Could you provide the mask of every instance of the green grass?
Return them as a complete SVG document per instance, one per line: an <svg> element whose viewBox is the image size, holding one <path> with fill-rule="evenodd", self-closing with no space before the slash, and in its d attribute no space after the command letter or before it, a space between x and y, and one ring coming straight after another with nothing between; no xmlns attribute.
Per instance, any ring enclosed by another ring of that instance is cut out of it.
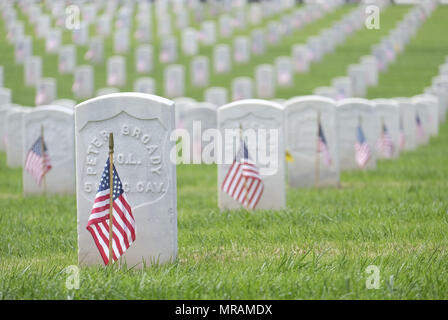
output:
<svg viewBox="0 0 448 320"><path fill-rule="evenodd" d="M286 210L249 212L243 211L221 212L217 209L216 166L194 165L181 165L177 168L179 251L176 263L142 270L111 270L100 267L81 267L80 290L66 290L64 267L77 264L76 197L22 197L21 171L5 168L5 153L0 153L0 282L0 298L7 299L309 299L448 299L448 202L447 198L448 184L448 124L443 124L439 136L413 152L403 153L398 160L381 160L376 171L342 173L342 188L310 189L288 189ZM431 19L424 24L416 37L387 73L381 75L379 85L369 91L370 98L419 94L437 72L436 67L448 52L448 41L443 33L448 28L448 7L439 7ZM328 83L331 77L345 74L345 64L355 62L344 58L347 53L355 60L370 49L369 43L381 35L362 30L319 65L313 66L311 73L303 77L311 87ZM384 12L382 27L390 29L409 8L391 7ZM366 268L375 264L380 270L380 289L366 289ZM1 59L7 54L1 49Z"/></svg>

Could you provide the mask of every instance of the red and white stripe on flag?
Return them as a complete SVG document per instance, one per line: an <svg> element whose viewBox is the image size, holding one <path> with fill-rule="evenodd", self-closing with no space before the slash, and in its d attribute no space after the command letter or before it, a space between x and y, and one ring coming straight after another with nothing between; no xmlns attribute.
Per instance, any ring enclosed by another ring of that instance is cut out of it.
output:
<svg viewBox="0 0 448 320"><path fill-rule="evenodd" d="M113 261L117 261L135 240L135 221L131 209L124 193L113 201L113 239L112 243L113 253ZM88 223L87 229L91 234L106 266L109 262L109 209L110 201L109 188L97 193Z"/></svg>
<svg viewBox="0 0 448 320"><path fill-rule="evenodd" d="M241 161L235 160L229 170L222 184L222 190L234 199L243 205L249 208L254 209L257 205L264 191L264 186L257 167L253 161L249 159L241 159Z"/></svg>
<svg viewBox="0 0 448 320"><path fill-rule="evenodd" d="M368 144L364 142L365 143L359 144L361 143L356 142L355 147L355 160L359 167L364 168L371 156L371 153Z"/></svg>

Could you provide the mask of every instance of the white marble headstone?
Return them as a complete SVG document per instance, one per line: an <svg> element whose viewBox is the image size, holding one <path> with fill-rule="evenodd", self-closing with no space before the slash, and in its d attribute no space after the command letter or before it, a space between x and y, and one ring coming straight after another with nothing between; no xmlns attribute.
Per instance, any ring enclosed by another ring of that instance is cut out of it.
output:
<svg viewBox="0 0 448 320"><path fill-rule="evenodd" d="M182 50L183 54L189 56L196 55L198 52L199 47L198 46L198 38L197 31L193 28L187 28L183 30L182 31Z"/></svg>
<svg viewBox="0 0 448 320"><path fill-rule="evenodd" d="M204 101L207 102L211 103L217 106L218 107L222 106L228 103L228 93L226 88L220 87L210 87L205 90L204 97Z"/></svg>
<svg viewBox="0 0 448 320"><path fill-rule="evenodd" d="M49 104L56 99L57 95L57 84L55 79L53 78L41 78L38 82L36 86L36 90L35 103L37 106L41 105L45 105Z"/></svg>
<svg viewBox="0 0 448 320"><path fill-rule="evenodd" d="M232 101L240 100L245 99L252 99L253 97L253 81L251 78L247 77L238 77L232 80Z"/></svg>
<svg viewBox="0 0 448 320"><path fill-rule="evenodd" d="M159 57L160 62L165 63L172 63L177 61L178 57L177 46L177 42L176 38L172 37L163 37L165 38L161 39L161 43Z"/></svg>
<svg viewBox="0 0 448 320"><path fill-rule="evenodd" d="M249 39L244 36L240 36L234 39L234 61L237 63L248 63L250 59L250 46Z"/></svg>
<svg viewBox="0 0 448 320"><path fill-rule="evenodd" d="M338 133L339 155L340 170L356 170L360 168L355 159L355 145L357 141L357 129L359 125L362 128L371 156L365 166L366 169L376 169L376 152L375 145L377 141L380 125L378 116L375 111L374 107L374 103L368 100L359 98L347 98L339 101L337 105L337 120L339 127Z"/></svg>
<svg viewBox="0 0 448 320"><path fill-rule="evenodd" d="M107 64L107 85L110 86L123 87L126 83L126 59L122 56L113 56L108 59Z"/></svg>
<svg viewBox="0 0 448 320"><path fill-rule="evenodd" d="M416 110L415 106L410 98L401 97L393 99L398 102L400 107L400 128L403 132L404 136L403 150L406 151L413 150L417 147L416 140Z"/></svg>
<svg viewBox="0 0 448 320"><path fill-rule="evenodd" d="M310 63L310 62L312 58L312 54L310 50L306 45L301 44L297 44L293 46L292 51L292 57L294 70L295 72L304 73L309 71Z"/></svg>
<svg viewBox="0 0 448 320"><path fill-rule="evenodd" d="M78 224L78 253L79 263L83 265L103 265L102 258L90 234L86 228L98 185L108 156L108 138L111 131L114 135L114 164L122 183L135 220L136 230L136 239L121 258L121 263L126 263L128 268L135 267L140 268L154 264L175 261L177 254L177 203L176 168L175 163L170 161L170 151L176 144L170 140L171 131L175 129L174 120L174 106L172 101L152 95L132 93L119 93L92 99L78 105L75 109L76 165Z"/></svg>
<svg viewBox="0 0 448 320"><path fill-rule="evenodd" d="M395 100L391 99L374 99L374 108L379 117L380 125L379 130L378 137L380 137L382 130L382 125L384 124L386 128L388 134L392 140L393 147L393 151L392 158L398 158L400 151L401 136L400 127L400 106ZM378 158L388 158L387 152L377 148L376 149Z"/></svg>
<svg viewBox="0 0 448 320"><path fill-rule="evenodd" d="M140 45L136 50L135 60L136 66L136 71L139 73L146 73L150 72L153 68L154 53L152 45Z"/></svg>
<svg viewBox="0 0 448 320"><path fill-rule="evenodd" d="M276 80L276 75L274 67L272 65L264 64L256 67L255 73L256 95L258 98L262 98L267 99L274 98L275 94Z"/></svg>
<svg viewBox="0 0 448 320"><path fill-rule="evenodd" d="M277 58L276 58L275 62L276 78L276 82L279 87L289 87L293 85L293 68L291 58L286 56L281 56Z"/></svg>
<svg viewBox="0 0 448 320"><path fill-rule="evenodd" d="M185 91L185 69L183 65L170 65L165 68L164 73L164 88L165 96L171 98L183 96Z"/></svg>
<svg viewBox="0 0 448 320"><path fill-rule="evenodd" d="M93 96L94 88L93 67L90 65L83 65L76 68L74 76L74 82L72 87L72 91L77 99L89 98Z"/></svg>
<svg viewBox="0 0 448 320"><path fill-rule="evenodd" d="M230 72L232 67L232 62L230 50L230 46L226 44L219 44L214 47L214 54L213 58L214 64L214 72L217 73L221 73Z"/></svg>
<svg viewBox="0 0 448 320"><path fill-rule="evenodd" d="M13 107L7 114L4 121L5 125L6 133L6 138L4 139L6 143L5 149L6 151L6 162L8 167L13 168L18 168L22 166L23 160L22 122L24 113L28 112L32 110L32 108L20 107Z"/></svg>
<svg viewBox="0 0 448 320"><path fill-rule="evenodd" d="M42 75L42 58L39 56L32 56L25 59L24 68L24 72L25 86L32 87L36 86Z"/></svg>
<svg viewBox="0 0 448 320"><path fill-rule="evenodd" d="M65 74L74 72L76 65L76 47L73 45L65 45L63 46L62 46L59 52L59 56L58 69L60 74Z"/></svg>
<svg viewBox="0 0 448 320"><path fill-rule="evenodd" d="M104 42L102 37L98 36L97 37L93 37L89 42L89 46L88 50L85 55L85 59L92 63L97 64L102 63L104 58Z"/></svg>
<svg viewBox="0 0 448 320"><path fill-rule="evenodd" d="M354 64L356 65L349 65L348 70L348 77L350 78L352 85L352 93L354 97L365 97L367 92L367 87L366 70L365 66L358 64Z"/></svg>
<svg viewBox="0 0 448 320"><path fill-rule="evenodd" d="M46 43L45 47L47 53L57 53L61 45L62 37L62 30L60 29L52 29L47 32L46 39Z"/></svg>
<svg viewBox="0 0 448 320"><path fill-rule="evenodd" d="M23 151L22 164L24 164L29 150L41 135L41 129L43 126L44 136L44 140L47 148L47 152L52 168L45 176L45 184L43 183L39 186L32 176L25 170L23 170L23 190L25 195L42 194L45 192L49 194L71 194L75 192L74 131L74 127L73 110L56 106L50 106L46 105L32 110L24 114L22 123Z"/></svg>
<svg viewBox="0 0 448 320"><path fill-rule="evenodd" d="M18 40L15 45L15 63L18 64L23 64L26 58L32 56L33 48L32 38L29 35Z"/></svg>
<svg viewBox="0 0 448 320"><path fill-rule="evenodd" d="M208 85L209 81L209 60L207 56L197 56L192 59L190 70L191 82L192 86L197 87L205 87Z"/></svg>
<svg viewBox="0 0 448 320"><path fill-rule="evenodd" d="M284 159L285 152L283 128L284 124L284 111L282 106L276 103L263 100L250 99L248 100L234 102L218 108L218 128L221 133L222 137L226 137L226 130L232 130L231 138L223 138L223 160L218 166L218 205L221 210L242 208L239 203L222 190L221 186L237 152L240 146L240 127L242 130L244 139L252 133L253 138L254 134L259 139L247 139L246 144L250 158L256 163L265 189L255 209L261 209L278 210L286 207L286 193Z"/></svg>
<svg viewBox="0 0 448 320"><path fill-rule="evenodd" d="M156 92L155 80L153 78L147 77L143 77L135 80L134 85L134 92L150 94L155 94Z"/></svg>
<svg viewBox="0 0 448 320"><path fill-rule="evenodd" d="M336 110L336 104L334 100L325 97L311 96L303 96L294 98L284 103L285 113L285 132L286 150L292 157L292 162L287 162L288 170L288 184L293 187L316 187L339 186L340 182L338 135L339 125L337 121ZM319 121L326 144L326 150L319 151Z"/></svg>

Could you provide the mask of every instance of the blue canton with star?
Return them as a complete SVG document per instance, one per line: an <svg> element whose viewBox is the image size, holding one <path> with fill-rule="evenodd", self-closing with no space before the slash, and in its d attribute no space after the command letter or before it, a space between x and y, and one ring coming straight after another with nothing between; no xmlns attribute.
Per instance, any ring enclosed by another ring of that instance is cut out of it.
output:
<svg viewBox="0 0 448 320"><path fill-rule="evenodd" d="M114 165L113 170L114 170L113 175L113 199L116 200L120 195L124 193L124 190L120 179ZM110 164L109 157L106 162L104 170L101 179L98 189L98 193L99 192L110 189L109 188L109 170Z"/></svg>

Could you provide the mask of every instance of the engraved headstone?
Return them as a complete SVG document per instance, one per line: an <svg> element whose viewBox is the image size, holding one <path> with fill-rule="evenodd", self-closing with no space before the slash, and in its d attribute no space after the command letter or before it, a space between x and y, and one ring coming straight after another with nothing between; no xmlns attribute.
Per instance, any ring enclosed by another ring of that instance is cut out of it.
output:
<svg viewBox="0 0 448 320"><path fill-rule="evenodd" d="M214 47L214 72L217 73L223 73L230 72L232 67L231 55L230 50L230 46L226 44L219 44Z"/></svg>
<svg viewBox="0 0 448 320"><path fill-rule="evenodd" d="M6 142L5 148L6 154L6 162L8 167L13 168L18 168L22 166L23 160L23 155L22 122L24 113L32 110L32 108L18 107L13 107L8 112L4 122L5 123L6 137L7 138L3 140Z"/></svg>
<svg viewBox="0 0 448 320"><path fill-rule="evenodd" d="M251 45L252 53L255 55L260 55L264 54L266 49L265 40L265 34L263 30L264 29L256 29L252 31L251 36Z"/></svg>
<svg viewBox="0 0 448 320"><path fill-rule="evenodd" d="M177 42L176 38L172 37L163 37L165 38L161 39L161 44L159 58L160 62L165 63L171 63L176 62L178 57L177 46Z"/></svg>
<svg viewBox="0 0 448 320"><path fill-rule="evenodd" d="M164 73L164 88L165 96L171 98L183 96L185 91L185 70L183 65L170 65L165 68Z"/></svg>
<svg viewBox="0 0 448 320"><path fill-rule="evenodd" d="M42 75L42 58L39 56L33 56L26 58L24 65L24 72L25 86L32 87L36 86Z"/></svg>
<svg viewBox="0 0 448 320"><path fill-rule="evenodd" d="M339 156L338 139L338 124L336 114L336 104L334 100L325 97L311 96L303 96L294 98L284 103L285 113L285 132L286 150L292 157L292 161L287 163L288 169L288 184L293 187L316 187L339 186L340 182ZM326 143L324 147L322 143Z"/></svg>
<svg viewBox="0 0 448 320"><path fill-rule="evenodd" d="M113 87L105 87L97 90L95 96L97 97L111 94L120 92L121 91L117 88Z"/></svg>
<svg viewBox="0 0 448 320"><path fill-rule="evenodd" d="M374 99L373 102L375 103L374 108L379 117L380 123L378 137L380 138L382 130L382 125L384 124L388 134L392 141L391 142L393 146L392 158L398 158L400 151L400 107L398 103L392 99ZM377 152L378 158L390 158L386 151L386 149L382 150L377 148Z"/></svg>
<svg viewBox="0 0 448 320"><path fill-rule="evenodd" d="M439 131L439 101L436 95L429 94L422 94L413 97L413 102L418 103L425 104L428 111L427 121L428 125L428 133L432 136L437 136Z"/></svg>
<svg viewBox="0 0 448 320"><path fill-rule="evenodd" d="M74 28L72 34L72 39L74 44L79 45L86 45L88 40L88 31L89 26L87 25L85 21L81 21L79 27L80 28Z"/></svg>
<svg viewBox="0 0 448 320"><path fill-rule="evenodd" d="M125 28L120 28L115 31L114 38L114 49L115 53L122 54L128 53L130 46L130 30Z"/></svg>
<svg viewBox="0 0 448 320"><path fill-rule="evenodd" d="M232 80L232 101L240 100L245 99L252 99L253 97L253 81L251 78L247 77L238 77Z"/></svg>
<svg viewBox="0 0 448 320"><path fill-rule="evenodd" d="M122 56L113 56L108 59L107 64L107 84L108 86L112 86L121 87L125 85L126 81L126 61L124 57Z"/></svg>
<svg viewBox="0 0 448 320"><path fill-rule="evenodd" d="M72 91L77 99L87 98L92 97L94 89L93 76L93 67L89 65L83 65L76 68L74 76L74 82L72 87Z"/></svg>
<svg viewBox="0 0 448 320"><path fill-rule="evenodd" d="M269 99L275 97L275 87L276 83L275 76L275 71L273 65L264 64L256 67L255 76L256 92L256 96L259 98Z"/></svg>
<svg viewBox="0 0 448 320"><path fill-rule="evenodd" d="M332 80L332 85L336 90L336 100L339 100L352 97L353 96L352 91L352 85L351 81L349 77L337 77Z"/></svg>
<svg viewBox="0 0 448 320"><path fill-rule="evenodd" d="M250 48L249 39L244 36L240 36L234 39L234 61L237 63L245 63L249 62L250 58Z"/></svg>
<svg viewBox="0 0 448 320"><path fill-rule="evenodd" d="M259 169L259 173L263 182L264 190L255 209L263 209L276 210L286 208L286 196L284 158L285 153L283 128L284 124L284 111L282 106L273 102L253 99L234 102L218 108L218 128L224 140L222 144L223 156L222 162L218 163L218 205L221 210L241 208L241 204L228 195L221 187L237 152L240 146L240 138L245 139L249 156ZM252 203L260 189L253 191L249 189L247 202ZM231 129L231 134L225 134Z"/></svg>
<svg viewBox="0 0 448 320"><path fill-rule="evenodd" d="M363 168L370 169L376 169L376 151L375 147L380 129L380 125L378 116L375 111L374 107L374 103L368 100L357 98L347 98L339 101L337 107L337 121L339 125L338 135L339 157L340 170L356 170L361 168L356 160L356 150L355 146L358 139L358 129L360 126L371 154L372 155Z"/></svg>
<svg viewBox="0 0 448 320"><path fill-rule="evenodd" d="M362 56L360 64L364 65L367 71L367 85L370 86L376 86L378 83L378 64L376 58L373 56Z"/></svg>
<svg viewBox="0 0 448 320"><path fill-rule="evenodd" d="M150 72L153 68L154 53L153 48L151 45L139 45L141 46L137 47L135 60L136 66L136 71L139 73L146 73Z"/></svg>
<svg viewBox="0 0 448 320"><path fill-rule="evenodd" d="M56 99L57 93L57 87L56 80L53 78L41 78L38 82L36 88L35 104L38 106L41 105L47 105L49 104Z"/></svg>
<svg viewBox="0 0 448 320"><path fill-rule="evenodd" d="M293 46L292 51L292 56L294 71L300 73L304 73L309 71L310 63L312 59L312 54L311 52L307 46L302 44L297 44Z"/></svg>
<svg viewBox="0 0 448 320"><path fill-rule="evenodd" d="M286 56L281 56L277 58L276 58L275 62L276 78L276 82L279 87L289 87L293 85L293 68L291 58Z"/></svg>
<svg viewBox="0 0 448 320"><path fill-rule="evenodd" d="M335 100L337 99L338 93L337 89L333 87L327 86L320 86L322 87L318 87L313 90L313 95L326 97L327 98Z"/></svg>
<svg viewBox="0 0 448 320"><path fill-rule="evenodd" d="M350 78L352 85L352 93L354 97L365 97L367 90L366 67L359 64L353 64L348 66L348 77Z"/></svg>
<svg viewBox="0 0 448 320"><path fill-rule="evenodd" d="M120 259L120 263L126 263L128 268L135 267L140 268L154 264L175 261L177 254L177 201L176 170L175 163L170 160L170 153L176 144L170 140L170 135L174 128L174 107L172 101L156 96L132 93L120 93L92 99L78 105L75 109L76 165L78 224L78 262L83 265L103 265L102 258L91 236L86 228L95 196L108 155L108 138L111 131L114 136L114 164L120 178L135 220L136 232L136 239Z"/></svg>
<svg viewBox="0 0 448 320"><path fill-rule="evenodd" d="M400 111L400 124L402 132L404 136L403 149L401 150L407 151L416 149L417 144L416 143L416 135L417 131L416 124L416 110L415 106L410 98L401 97L393 99L399 103Z"/></svg>
<svg viewBox="0 0 448 320"><path fill-rule="evenodd" d="M88 50L84 56L86 60L92 63L97 64L102 63L104 58L104 43L103 38L98 36L99 37L93 37L89 42L89 46Z"/></svg>
<svg viewBox="0 0 448 320"><path fill-rule="evenodd" d="M73 109L75 107L76 103L74 100L68 99L59 99L52 102L51 105L54 105L64 107L69 109Z"/></svg>
<svg viewBox="0 0 448 320"><path fill-rule="evenodd" d="M194 87L198 87L202 88L207 86L209 82L209 61L208 57L204 56L197 56L192 59L190 71L191 79L191 83Z"/></svg>
<svg viewBox="0 0 448 320"><path fill-rule="evenodd" d="M201 42L205 45L213 45L216 41L216 25L214 21L204 21L201 26L201 31L200 38Z"/></svg>
<svg viewBox="0 0 448 320"><path fill-rule="evenodd" d="M74 127L73 110L56 106L46 106L42 106L24 114L22 122L23 138L22 165L26 160L26 156L33 145L41 135L41 130L43 127L44 135L44 139L47 149L46 153L50 161L52 168L45 176L45 181L40 186L27 170L23 170L23 190L25 195L40 194L71 194L75 192Z"/></svg>
<svg viewBox="0 0 448 320"><path fill-rule="evenodd" d="M134 92L151 94L155 94L156 92L155 81L153 78L147 77L143 77L135 80L134 85Z"/></svg>
<svg viewBox="0 0 448 320"><path fill-rule="evenodd" d="M190 163L197 164L195 163L200 163L201 159L205 161L202 156L203 149L206 143L202 141L202 133L209 129L217 129L217 115L216 111L217 109L216 105L204 102L205 103L197 103L191 106L184 115L183 120L182 118L183 123L182 127L188 131L190 135L190 139L189 143L190 147Z"/></svg>
<svg viewBox="0 0 448 320"><path fill-rule="evenodd" d="M26 58L32 56L33 48L32 38L29 35L18 40L15 45L15 63L18 64L23 64Z"/></svg>
<svg viewBox="0 0 448 320"><path fill-rule="evenodd" d="M52 29L47 32L46 37L46 43L45 47L47 53L57 53L61 45L62 37L62 30L60 29Z"/></svg>
<svg viewBox="0 0 448 320"><path fill-rule="evenodd" d="M220 87L210 87L205 90L204 97L204 101L207 102L211 103L217 106L218 107L222 106L228 103L228 93L226 88Z"/></svg>
<svg viewBox="0 0 448 320"><path fill-rule="evenodd" d="M76 47L73 45L66 45L62 46L59 52L59 56L58 67L59 73L62 74L73 73L75 69L76 65Z"/></svg>
<svg viewBox="0 0 448 320"><path fill-rule="evenodd" d="M183 30L182 31L182 51L184 55L193 56L191 55L196 55L198 52L198 38L197 31L193 28L188 28Z"/></svg>

